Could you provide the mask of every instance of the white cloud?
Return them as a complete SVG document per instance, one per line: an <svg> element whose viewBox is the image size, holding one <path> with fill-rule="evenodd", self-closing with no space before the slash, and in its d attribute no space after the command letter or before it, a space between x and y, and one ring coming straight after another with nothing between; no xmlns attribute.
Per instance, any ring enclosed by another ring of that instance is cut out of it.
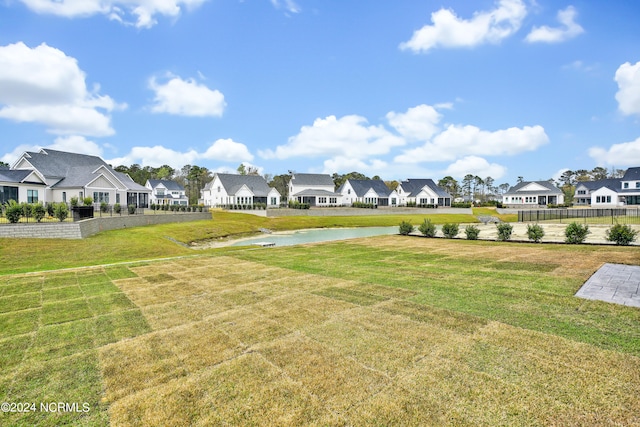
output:
<svg viewBox="0 0 640 427"><path fill-rule="evenodd" d="M600 166L614 166L618 167L633 166L638 166L640 163L640 137L633 141L611 145L608 150L600 147L593 147L588 150L589 156Z"/></svg>
<svg viewBox="0 0 640 427"><path fill-rule="evenodd" d="M490 176L495 179L499 179L505 175L507 171L505 167L496 163L489 163L486 159L475 156L467 156L452 163L442 174L457 178L461 178L468 174L471 174L475 176L485 177Z"/></svg>
<svg viewBox="0 0 640 427"><path fill-rule="evenodd" d="M632 65L628 62L621 65L617 70L615 76L615 80L618 85L618 91L615 97L619 104L618 108L625 115L640 114L640 61Z"/></svg>
<svg viewBox="0 0 640 427"><path fill-rule="evenodd" d="M584 29L574 21L577 14L576 9L572 6L568 6L567 8L558 12L557 17L558 21L563 25L559 28L553 28L548 26L534 27L530 33L526 36L525 41L532 43L538 42L551 43L556 43L565 41L578 35L584 32Z"/></svg>
<svg viewBox="0 0 640 427"><path fill-rule="evenodd" d="M158 167L166 164L175 168L180 168L188 164L196 164L203 160L209 160L223 162L250 162L254 157L245 145L228 139L219 139L211 144L204 152L199 152L193 149L183 151L179 151L158 145L151 147L136 146L131 149L129 153L122 157L112 159L108 162L115 166L120 165L130 165L136 163L147 166Z"/></svg>
<svg viewBox="0 0 640 427"><path fill-rule="evenodd" d="M404 145L405 140L393 134L381 126L368 126L366 118L355 115L348 115L339 119L334 116L329 116L324 119L317 118L311 126L303 126L298 134L289 138L287 144L278 146L275 151L271 150L260 151L259 153L262 157L283 159L304 156L309 157L332 156L342 156L354 159L363 159L373 156L388 153L392 147Z"/></svg>
<svg viewBox="0 0 640 427"><path fill-rule="evenodd" d="M410 50L416 53L425 53L434 48L441 47L445 48L472 47L487 43L495 44L517 32L527 14L526 5L520 0L499 0L496 8L490 11L476 12L470 20L461 19L450 9L441 9L431 14L432 25L427 25L416 31L410 40L399 45L401 50Z"/></svg>
<svg viewBox="0 0 640 427"><path fill-rule="evenodd" d="M217 90L212 90L192 79L184 80L178 77L173 77L164 84L159 84L154 76L149 82L150 88L155 91L155 103L150 110L156 113L166 113L178 115L203 117L207 116L218 117L222 116L226 105L223 94Z"/></svg>
<svg viewBox="0 0 640 427"><path fill-rule="evenodd" d="M432 106L423 104L418 106L408 109L406 113L401 113L389 112L386 117L392 127L408 140L421 141L427 141L439 131L438 123L440 122L442 115Z"/></svg>
<svg viewBox="0 0 640 427"><path fill-rule="evenodd" d="M47 146L46 148L50 148L56 150L64 151L82 154L92 155L102 157L103 151L99 145L93 141L88 140L82 136L77 136L73 136L59 137L55 139L53 144Z"/></svg>
<svg viewBox="0 0 640 427"><path fill-rule="evenodd" d="M514 127L493 132L482 130L477 127L469 125L464 126L450 125L446 130L435 136L433 140L420 147L408 150L395 158L395 162L406 163L452 161L462 156L475 155L493 156L504 155L516 155L523 152L535 150L549 141L548 137L542 127L538 125L519 128Z"/></svg>
<svg viewBox="0 0 640 427"><path fill-rule="evenodd" d="M133 16L135 20L135 26L139 28L149 28L157 23L156 16L160 15L174 18L179 16L183 8L192 9L199 6L207 0L19 0L35 13L48 14L70 18L86 17L98 14L106 15L110 19L124 23L128 23L129 16Z"/></svg>
<svg viewBox="0 0 640 427"><path fill-rule="evenodd" d="M299 13L301 10L297 3L293 0L271 0L272 5L277 9L284 9L288 12L293 13Z"/></svg>
<svg viewBox="0 0 640 427"><path fill-rule="evenodd" d="M246 145L234 141L230 139L218 139L203 153L202 157L206 159L233 162L240 161L245 162L252 161L254 157L249 151Z"/></svg>
<svg viewBox="0 0 640 427"><path fill-rule="evenodd" d="M33 49L20 42L0 47L0 117L14 121L45 124L49 132L62 135L76 134L95 136L113 135L114 131L111 126L109 112L126 107L115 103L112 98L97 94L97 89L88 92L85 81L85 74L78 66L76 59L68 56L63 52L44 43Z"/></svg>
<svg viewBox="0 0 640 427"><path fill-rule="evenodd" d="M363 173L370 176L381 175L383 171L387 171L388 163L379 159L373 159L367 162L362 160L341 156L337 156L333 158L327 159L324 163L324 168L322 172L330 174L335 172L344 173L355 171Z"/></svg>

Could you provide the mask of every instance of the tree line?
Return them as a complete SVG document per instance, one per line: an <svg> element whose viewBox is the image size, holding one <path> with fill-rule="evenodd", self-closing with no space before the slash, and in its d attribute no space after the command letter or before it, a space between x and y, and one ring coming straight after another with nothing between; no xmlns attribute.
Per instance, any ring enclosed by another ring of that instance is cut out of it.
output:
<svg viewBox="0 0 640 427"><path fill-rule="evenodd" d="M183 186L190 204L197 204L201 191L213 178L213 173L205 167L194 165L186 165L179 169L175 169L167 165L163 165L157 168L133 164L129 166L120 165L114 168L116 171L126 173L138 184L145 185L148 179L172 180ZM463 198L467 200L479 200L483 201L498 198L508 191L511 186L508 182L497 184L492 176L482 177L468 173L459 181L450 176L440 179L435 183L445 190L454 198ZM582 169L565 171L556 182L553 178L547 179L565 192L565 199L571 200L575 191L575 185L579 182L623 177L625 170L613 168L609 170L601 167L596 167L590 170ZM283 198L287 198L289 182L294 171L289 170L286 174L275 175L267 173L262 175L271 187L276 188ZM335 173L331 174L336 190L348 179L369 180L382 180L377 174L371 177L356 171L343 174ZM257 167L240 164L235 171L242 175L261 175ZM390 190L395 190L399 184L398 180L383 181ZM524 182L524 177L518 176L517 183Z"/></svg>

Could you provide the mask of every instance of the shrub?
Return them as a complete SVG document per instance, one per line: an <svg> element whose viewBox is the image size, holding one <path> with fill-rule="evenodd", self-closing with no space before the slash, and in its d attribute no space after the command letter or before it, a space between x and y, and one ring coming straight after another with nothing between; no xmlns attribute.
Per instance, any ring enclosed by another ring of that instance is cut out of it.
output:
<svg viewBox="0 0 640 427"><path fill-rule="evenodd" d="M55 207L53 203L47 202L46 205L46 211L49 216L52 217L54 216L54 207Z"/></svg>
<svg viewBox="0 0 640 427"><path fill-rule="evenodd" d="M477 226L473 225L468 225L465 229L465 234L467 239L470 240L477 240L480 232L480 230Z"/></svg>
<svg viewBox="0 0 640 427"><path fill-rule="evenodd" d="M17 223L20 219L23 214L22 206L13 200L9 200L6 206L5 215L7 219L10 223Z"/></svg>
<svg viewBox="0 0 640 427"><path fill-rule="evenodd" d="M116 203L113 208L115 213L118 214L122 213L121 212L121 205L118 203Z"/></svg>
<svg viewBox="0 0 640 427"><path fill-rule="evenodd" d="M91 206L93 203L93 198L91 197L85 197L83 200L84 207L85 206Z"/></svg>
<svg viewBox="0 0 640 427"><path fill-rule="evenodd" d="M76 196L70 198L70 203L72 207L77 207L79 203L79 201L78 197L74 197Z"/></svg>
<svg viewBox="0 0 640 427"><path fill-rule="evenodd" d="M107 213L109 209L109 205L105 202L101 202L100 207L100 211L104 213Z"/></svg>
<svg viewBox="0 0 640 427"><path fill-rule="evenodd" d="M303 203L296 201L289 201L289 208L298 209L310 209L310 204L308 203Z"/></svg>
<svg viewBox="0 0 640 427"><path fill-rule="evenodd" d="M436 230L436 226L432 223L430 219L424 219L423 223L418 227L418 229L421 233L423 236L431 238L435 237L437 232Z"/></svg>
<svg viewBox="0 0 640 427"><path fill-rule="evenodd" d="M527 233L528 239L536 243L539 243L544 236L545 234L543 228L538 224L528 224L527 227Z"/></svg>
<svg viewBox="0 0 640 427"><path fill-rule="evenodd" d="M496 224L497 232L497 239L500 241L507 241L511 239L512 232L514 227L510 224L506 223L498 223L500 224Z"/></svg>
<svg viewBox="0 0 640 427"><path fill-rule="evenodd" d="M469 202L453 202L455 203L451 203L451 207L454 208L469 208L473 205Z"/></svg>
<svg viewBox="0 0 640 427"><path fill-rule="evenodd" d="M45 217L46 213L45 207L40 203L38 203L31 206L31 214L36 221L39 222Z"/></svg>
<svg viewBox="0 0 640 427"><path fill-rule="evenodd" d="M622 245L624 246L628 245L636 240L638 233L638 231L632 229L629 225L616 224L606 231L606 240L609 241L614 242L618 245Z"/></svg>
<svg viewBox="0 0 640 427"><path fill-rule="evenodd" d="M56 203L54 209L54 216L61 222L62 222L68 217L69 211L68 206L64 203Z"/></svg>
<svg viewBox="0 0 640 427"><path fill-rule="evenodd" d="M451 238L449 239L456 237L459 232L459 225L456 223L447 223L442 226L442 232L445 238Z"/></svg>
<svg viewBox="0 0 640 427"><path fill-rule="evenodd" d="M573 222L566 227L565 232L565 242L572 244L579 244L584 242L588 234L590 234L588 225L581 225L575 222Z"/></svg>
<svg viewBox="0 0 640 427"><path fill-rule="evenodd" d="M412 232L414 231L414 226L408 222L404 221L402 221L399 226L399 234L404 235L408 235Z"/></svg>
<svg viewBox="0 0 640 427"><path fill-rule="evenodd" d="M136 206L133 204L131 204L127 206L128 212L128 214L132 215L136 213Z"/></svg>

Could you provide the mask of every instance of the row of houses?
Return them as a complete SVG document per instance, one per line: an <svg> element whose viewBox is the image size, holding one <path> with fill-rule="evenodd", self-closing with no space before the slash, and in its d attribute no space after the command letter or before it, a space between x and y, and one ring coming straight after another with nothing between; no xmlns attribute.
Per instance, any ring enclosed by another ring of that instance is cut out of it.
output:
<svg viewBox="0 0 640 427"><path fill-rule="evenodd" d="M578 182L575 189L574 204L580 206L587 206L605 208L623 206L640 206L640 167L634 167L626 170L622 178L608 179L593 181ZM511 188L502 196L502 203L507 206L526 207L553 205L561 205L565 203L564 193L552 183L547 181L534 181L532 182L522 182Z"/></svg>
<svg viewBox="0 0 640 427"><path fill-rule="evenodd" d="M336 190L332 176L325 174L292 173L288 186L288 200L306 204L315 207L350 206L357 202L378 206L404 206L412 203L422 205L451 206L451 196L439 187L430 179L410 179L401 182L395 190L390 190L382 180L364 180L348 179ZM269 187L263 177L216 173L213 179L202 191L202 203L208 206L246 205L261 203L269 207L280 207L282 196L275 188Z"/></svg>
<svg viewBox="0 0 640 427"><path fill-rule="evenodd" d="M44 202L69 202L74 196L80 199L91 197L95 203L123 204L147 207L151 204L187 205L188 201L184 188L174 181L162 180L148 180L145 186L136 183L126 174L117 172L100 157L41 148L39 152L26 152L8 169L0 169L0 203L4 204L9 200L31 203ZM400 182L396 189L390 190L382 180L363 180L347 179L337 190L330 175L324 174L292 173L288 189L288 200L284 200L278 190L269 186L262 176L215 173L212 181L202 190L199 202L207 206L251 205L262 204L268 207L278 207L290 200L316 207L345 206L362 203L383 207L415 205L451 206L453 197L429 179L408 179ZM578 183L575 195L576 204L585 206L608 207L628 205L640 205L640 167L628 169L622 178ZM565 204L564 193L549 181L520 182L501 197L503 204L508 206L527 207Z"/></svg>

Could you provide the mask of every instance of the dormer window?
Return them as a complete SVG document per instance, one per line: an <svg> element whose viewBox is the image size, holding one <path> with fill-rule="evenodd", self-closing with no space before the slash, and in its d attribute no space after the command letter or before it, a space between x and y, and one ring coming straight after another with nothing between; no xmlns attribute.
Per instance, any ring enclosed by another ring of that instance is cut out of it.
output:
<svg viewBox="0 0 640 427"><path fill-rule="evenodd" d="M627 182L623 183L623 188L627 189L628 187L629 189L629 184L630 183Z"/></svg>

